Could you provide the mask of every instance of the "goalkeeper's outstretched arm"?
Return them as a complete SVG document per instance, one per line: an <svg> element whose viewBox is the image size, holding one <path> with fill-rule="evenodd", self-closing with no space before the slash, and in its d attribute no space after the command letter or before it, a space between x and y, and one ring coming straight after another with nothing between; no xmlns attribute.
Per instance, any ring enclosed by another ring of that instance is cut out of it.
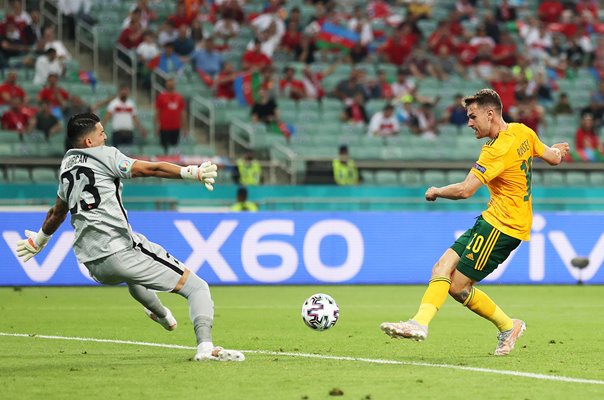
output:
<svg viewBox="0 0 604 400"><path fill-rule="evenodd" d="M190 165L185 167L181 167L175 164L164 162L152 162L137 160L132 166L131 172L133 178L140 177L155 177L171 179L181 179L201 181L207 189L211 191L217 175L217 166L210 162L205 162L200 165Z"/></svg>

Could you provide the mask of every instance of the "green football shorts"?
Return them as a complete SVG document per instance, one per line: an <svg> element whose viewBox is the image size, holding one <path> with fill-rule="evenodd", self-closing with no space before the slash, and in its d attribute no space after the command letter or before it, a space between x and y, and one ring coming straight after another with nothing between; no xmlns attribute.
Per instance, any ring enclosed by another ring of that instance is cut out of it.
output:
<svg viewBox="0 0 604 400"><path fill-rule="evenodd" d="M498 265L505 261L511 252L519 246L521 240L509 236L495 228L479 216L476 221L473 227L460 236L451 247L461 258L456 269L469 278L476 281L480 281L496 269Z"/></svg>

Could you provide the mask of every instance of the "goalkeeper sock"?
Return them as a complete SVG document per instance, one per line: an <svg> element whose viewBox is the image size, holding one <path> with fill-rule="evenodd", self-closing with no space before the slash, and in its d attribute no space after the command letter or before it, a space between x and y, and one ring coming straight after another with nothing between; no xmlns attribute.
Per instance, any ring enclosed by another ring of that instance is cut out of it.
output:
<svg viewBox="0 0 604 400"><path fill-rule="evenodd" d="M146 308L155 314L157 317L162 318L166 317L166 311L156 293L149 290L145 287L141 285L133 284L128 284L128 289L132 297L140 303Z"/></svg>
<svg viewBox="0 0 604 400"><path fill-rule="evenodd" d="M183 286L176 292L187 299L189 304L189 312L190 318L193 323L198 345L205 342L212 342L211 330L212 330L214 315L214 305L212 301L208 284L194 273L190 273Z"/></svg>
<svg viewBox="0 0 604 400"><path fill-rule="evenodd" d="M472 287L472 289L469 296L463 304L465 306L475 313L484 318L487 319L497 326L500 332L508 330L513 327L513 323L510 317L505 314L493 301L488 295L479 289Z"/></svg>
<svg viewBox="0 0 604 400"><path fill-rule="evenodd" d="M448 292L452 281L448 278L443 276L436 276L430 280L428 287L425 292L418 311L412 319L422 325L428 326L432 319L433 319L437 312L444 303L448 296Z"/></svg>

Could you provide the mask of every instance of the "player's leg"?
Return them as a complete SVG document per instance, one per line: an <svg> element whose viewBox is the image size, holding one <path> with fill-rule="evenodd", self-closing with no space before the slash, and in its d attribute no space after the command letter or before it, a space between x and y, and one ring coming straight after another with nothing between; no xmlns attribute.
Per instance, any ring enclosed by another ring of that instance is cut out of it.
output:
<svg viewBox="0 0 604 400"><path fill-rule="evenodd" d="M505 355L511 351L517 339L524 331L526 327L523 321L511 319L487 294L473 285L480 281L497 268L520 243L520 240L511 237L501 232L480 218L477 222L479 226L473 239L466 247L457 266L457 270L453 274L450 293L456 300L478 315L492 322L499 330L499 342L495 355Z"/></svg>
<svg viewBox="0 0 604 400"><path fill-rule="evenodd" d="M160 324L167 330L174 330L177 326L177 322L168 308L163 306L159 298L156 293L141 285L129 283L128 288L131 295L135 299L145 307L146 314L154 321Z"/></svg>
<svg viewBox="0 0 604 400"><path fill-rule="evenodd" d="M455 270L461 255L473 236L477 225L475 223L474 227L468 230L462 235L456 241L450 248L446 250L437 263L433 267L431 279L421 301L417 313L408 321L382 323L380 327L385 333L394 338L406 338L420 341L426 339L428 331L428 326L431 321L447 299L451 282L451 278L452 274Z"/></svg>

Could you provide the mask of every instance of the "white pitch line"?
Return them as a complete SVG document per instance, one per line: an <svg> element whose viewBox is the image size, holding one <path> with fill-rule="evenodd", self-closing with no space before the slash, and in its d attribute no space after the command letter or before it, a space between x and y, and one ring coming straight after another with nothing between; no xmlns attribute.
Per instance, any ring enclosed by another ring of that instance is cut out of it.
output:
<svg viewBox="0 0 604 400"><path fill-rule="evenodd" d="M431 367L487 373L520 377L534 379L561 382L604 385L604 381L600 380L577 378L562 376L505 370L501 370L485 368L433 363L380 359L362 358L343 356L332 356L306 353L286 352L280 352L260 350L241 350L245 353L266 355L296 357L323 359L341 361L352 361L378 364L401 365L424 367ZM196 350L196 347L179 345L137 341L93 338L79 337L71 337L48 335L13 333L0 332L0 336L77 341L101 343L122 344L153 347L187 350Z"/></svg>

